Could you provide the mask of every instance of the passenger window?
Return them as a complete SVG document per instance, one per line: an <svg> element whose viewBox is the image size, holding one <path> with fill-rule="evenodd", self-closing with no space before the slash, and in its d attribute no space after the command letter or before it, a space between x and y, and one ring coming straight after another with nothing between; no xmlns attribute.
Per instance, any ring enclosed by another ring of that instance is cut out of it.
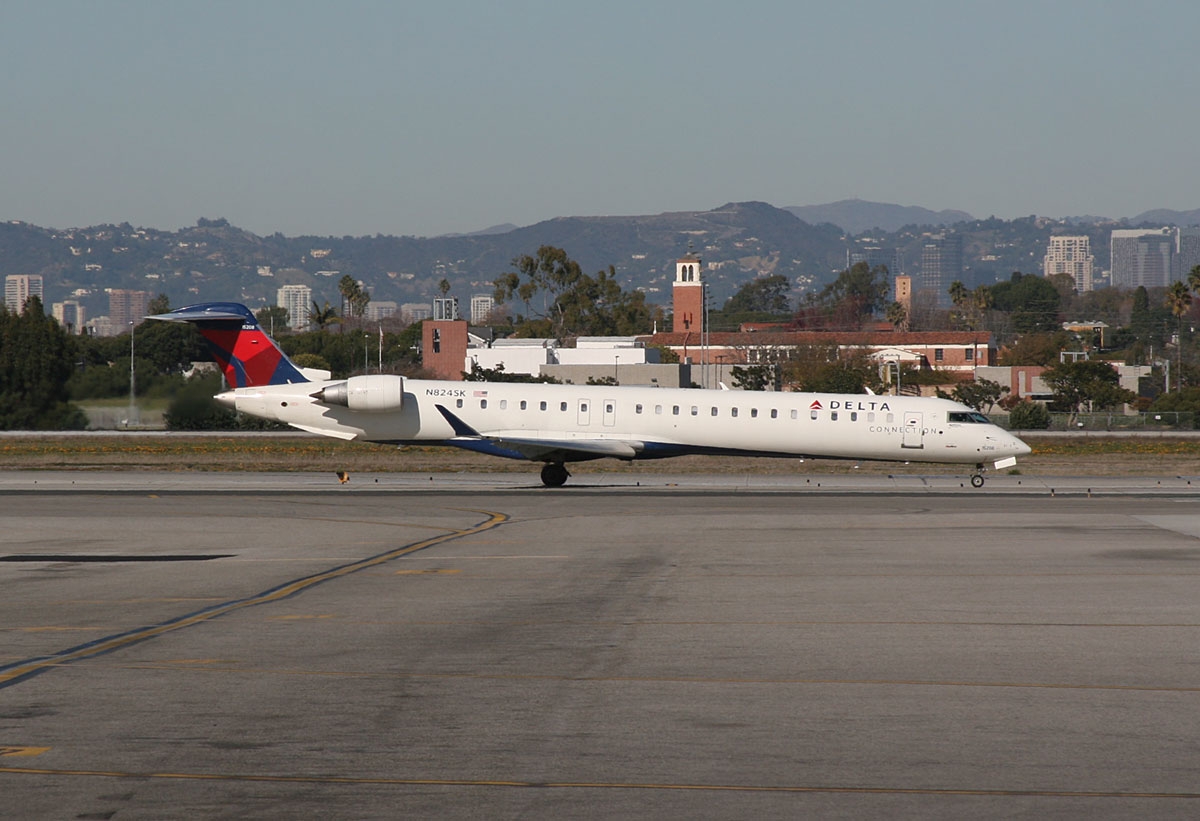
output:
<svg viewBox="0 0 1200 821"><path fill-rule="evenodd" d="M758 414L757 408L753 408L750 410L750 414L751 418L757 418Z"/></svg>
<svg viewBox="0 0 1200 821"><path fill-rule="evenodd" d="M527 408L527 401L525 400L521 400L520 403L520 409L522 410L526 410Z"/></svg>
<svg viewBox="0 0 1200 821"><path fill-rule="evenodd" d="M547 402L545 401L541 401L540 404L540 410L544 411L547 410Z"/></svg>
<svg viewBox="0 0 1200 821"><path fill-rule="evenodd" d="M691 406L691 415L693 416L697 416L698 414L698 406Z"/></svg>
<svg viewBox="0 0 1200 821"><path fill-rule="evenodd" d="M456 400L456 407L458 408L462 408L464 404L464 400L460 398Z"/></svg>
<svg viewBox="0 0 1200 821"><path fill-rule="evenodd" d="M672 411L673 415L679 415L680 413L680 406L677 405L673 406Z"/></svg>
<svg viewBox="0 0 1200 821"><path fill-rule="evenodd" d="M810 411L810 417L813 421L818 419L818 411L814 409Z"/></svg>
<svg viewBox="0 0 1200 821"><path fill-rule="evenodd" d="M886 417L886 422L890 424L894 422L894 414L889 412Z"/></svg>
<svg viewBox="0 0 1200 821"><path fill-rule="evenodd" d="M790 412L790 417L793 421L798 419L798 410L794 409L793 408Z"/></svg>
<svg viewBox="0 0 1200 821"><path fill-rule="evenodd" d="M856 412L851 412L850 417L850 421L854 422L858 420L858 413Z"/></svg>
<svg viewBox="0 0 1200 821"><path fill-rule="evenodd" d="M770 417L773 419L778 418L778 413L777 409L772 408L770 412Z"/></svg>
<svg viewBox="0 0 1200 821"><path fill-rule="evenodd" d="M867 421L870 422L874 422L875 420L875 413L873 412L868 412L867 417Z"/></svg>
<svg viewBox="0 0 1200 821"><path fill-rule="evenodd" d="M610 414L614 412L614 405L611 404L607 404L605 408L605 412Z"/></svg>
<svg viewBox="0 0 1200 821"><path fill-rule="evenodd" d="M735 418L738 416L738 409L737 407L733 407L732 409L731 407L731 416Z"/></svg>
<svg viewBox="0 0 1200 821"><path fill-rule="evenodd" d="M481 399L480 402L480 408L482 409L486 409L488 405L488 400L486 399Z"/></svg>
<svg viewBox="0 0 1200 821"><path fill-rule="evenodd" d="M586 402L582 402L581 404L580 402L580 412L585 414L588 410L588 405Z"/></svg>
<svg viewBox="0 0 1200 821"><path fill-rule="evenodd" d="M832 411L830 415L831 420L834 421L838 421L838 416L839 416L837 411Z"/></svg>
<svg viewBox="0 0 1200 821"><path fill-rule="evenodd" d="M564 401L560 403L560 411L564 411L563 412L567 411L568 407L568 403Z"/></svg>
<svg viewBox="0 0 1200 821"><path fill-rule="evenodd" d="M506 410L507 406L507 400L500 400L500 404L499 406L501 410Z"/></svg>
<svg viewBox="0 0 1200 821"><path fill-rule="evenodd" d="M663 411L663 406L661 405L656 405L655 407L655 411L654 411L656 415L661 415Z"/></svg>
<svg viewBox="0 0 1200 821"><path fill-rule="evenodd" d="M643 410L643 406L640 404L636 404L635 407L635 413L638 414L642 414Z"/></svg>
<svg viewBox="0 0 1200 821"><path fill-rule="evenodd" d="M715 417L718 416L718 408L714 406L711 409L711 416Z"/></svg>

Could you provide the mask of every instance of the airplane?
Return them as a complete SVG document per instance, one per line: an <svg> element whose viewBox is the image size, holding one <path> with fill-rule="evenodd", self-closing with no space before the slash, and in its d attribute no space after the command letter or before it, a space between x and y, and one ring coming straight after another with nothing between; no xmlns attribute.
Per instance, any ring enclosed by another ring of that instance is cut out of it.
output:
<svg viewBox="0 0 1200 821"><path fill-rule="evenodd" d="M451 446L502 457L543 463L540 479L546 487L561 487L569 478L567 463L605 458L630 461L698 454L942 463L973 465L972 487L983 487L986 461L998 469L1009 468L1032 449L970 407L942 398L594 385L467 382L417 379L379 373L334 380L328 371L296 367L261 328L249 309L238 303L210 301L147 318L193 324L205 340L229 387L214 399L239 413L285 423L299 430L341 439L401 445L418 444Z"/></svg>

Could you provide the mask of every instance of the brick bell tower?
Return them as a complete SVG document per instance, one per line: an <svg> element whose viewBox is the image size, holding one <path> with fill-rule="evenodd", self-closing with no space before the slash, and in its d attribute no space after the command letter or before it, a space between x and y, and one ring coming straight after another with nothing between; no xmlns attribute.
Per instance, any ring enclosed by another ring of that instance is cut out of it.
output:
<svg viewBox="0 0 1200 821"><path fill-rule="evenodd" d="M689 249L688 253L676 261L676 270L673 288L673 331L677 333L690 331L699 334L704 332L705 313L704 308L705 284L701 278L702 260Z"/></svg>

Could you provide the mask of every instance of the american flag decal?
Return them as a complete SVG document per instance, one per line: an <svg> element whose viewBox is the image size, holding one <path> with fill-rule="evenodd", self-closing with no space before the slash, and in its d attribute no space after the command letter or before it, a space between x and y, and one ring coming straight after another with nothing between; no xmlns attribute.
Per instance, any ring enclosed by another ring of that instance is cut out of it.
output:
<svg viewBox="0 0 1200 821"><path fill-rule="evenodd" d="M472 395L477 398L486 397L488 396L488 390L475 390Z"/></svg>

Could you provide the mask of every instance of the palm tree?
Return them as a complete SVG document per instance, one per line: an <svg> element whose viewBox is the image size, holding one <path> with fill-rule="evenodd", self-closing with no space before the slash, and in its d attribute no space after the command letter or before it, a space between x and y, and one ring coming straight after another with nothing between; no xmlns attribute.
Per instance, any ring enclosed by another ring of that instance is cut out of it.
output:
<svg viewBox="0 0 1200 821"><path fill-rule="evenodd" d="M330 325L339 324L341 320L336 309L331 306L327 300L322 308L314 299L312 307L308 313L308 318L310 325L314 326L319 330L326 330Z"/></svg>
<svg viewBox="0 0 1200 821"><path fill-rule="evenodd" d="M1187 283L1189 290L1200 294L1200 265L1196 265L1191 270L1187 278Z"/></svg>
<svg viewBox="0 0 1200 821"><path fill-rule="evenodd" d="M1166 295L1166 304L1178 320L1177 353L1177 390L1182 391L1182 380L1183 376L1182 363L1182 354L1184 345L1183 332L1183 319L1190 308L1192 301L1192 296L1188 286L1182 281L1175 281L1168 289ZM1192 275L1196 275L1200 266L1193 270Z"/></svg>
<svg viewBox="0 0 1200 821"><path fill-rule="evenodd" d="M891 303L886 310L886 320L898 331L903 329L907 324L908 320L907 311L902 303L897 301Z"/></svg>

